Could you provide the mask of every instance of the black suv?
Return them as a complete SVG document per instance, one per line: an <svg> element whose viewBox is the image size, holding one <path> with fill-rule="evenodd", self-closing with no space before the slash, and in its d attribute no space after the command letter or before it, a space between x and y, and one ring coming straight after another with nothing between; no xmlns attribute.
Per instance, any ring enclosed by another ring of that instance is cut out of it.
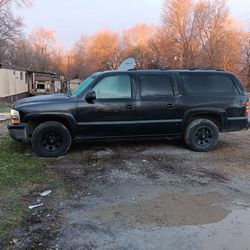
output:
<svg viewBox="0 0 250 250"><path fill-rule="evenodd" d="M245 88L238 78L231 73L214 69L160 69L158 70L139 70L99 72L90 76L75 90L66 94L55 94L47 96L40 96L23 99L18 101L14 104L11 112L12 118L11 123L8 127L11 137L16 140L24 142L31 140L33 148L39 156L52 157L63 155L69 150L72 142L87 140L100 139L156 137L183 137L188 147L193 150L203 152L212 150L217 144L220 132L240 131L248 128L249 99Z"/></svg>

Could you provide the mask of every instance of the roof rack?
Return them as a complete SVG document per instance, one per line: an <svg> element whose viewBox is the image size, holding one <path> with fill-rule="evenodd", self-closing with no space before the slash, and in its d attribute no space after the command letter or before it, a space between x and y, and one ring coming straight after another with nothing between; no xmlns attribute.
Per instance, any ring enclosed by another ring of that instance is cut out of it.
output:
<svg viewBox="0 0 250 250"><path fill-rule="evenodd" d="M223 72L225 71L224 69L208 67L202 67L186 68L179 68L163 67L158 67L160 68L156 67L157 68L151 67L153 68L149 67L151 68L136 68L128 70L130 71L147 70L158 70L162 71L167 70L165 71L170 70L188 70L193 71L198 70L202 70L219 71Z"/></svg>
<svg viewBox="0 0 250 250"><path fill-rule="evenodd" d="M206 67L195 67L193 68L189 68L189 70L208 70L221 71L225 71L225 70L220 68Z"/></svg>
<svg viewBox="0 0 250 250"><path fill-rule="evenodd" d="M146 70L144 71L149 70L161 70L161 68L151 67L147 67L149 68L137 68L127 70L129 71L138 71L143 70L141 71ZM168 68L169 70L172 68Z"/></svg>

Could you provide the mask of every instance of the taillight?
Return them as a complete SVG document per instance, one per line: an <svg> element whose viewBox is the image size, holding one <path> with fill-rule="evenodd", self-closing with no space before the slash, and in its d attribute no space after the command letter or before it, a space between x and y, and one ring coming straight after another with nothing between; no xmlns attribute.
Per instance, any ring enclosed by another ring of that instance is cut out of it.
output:
<svg viewBox="0 0 250 250"><path fill-rule="evenodd" d="M245 117L248 117L250 110L250 102L247 102L245 108Z"/></svg>

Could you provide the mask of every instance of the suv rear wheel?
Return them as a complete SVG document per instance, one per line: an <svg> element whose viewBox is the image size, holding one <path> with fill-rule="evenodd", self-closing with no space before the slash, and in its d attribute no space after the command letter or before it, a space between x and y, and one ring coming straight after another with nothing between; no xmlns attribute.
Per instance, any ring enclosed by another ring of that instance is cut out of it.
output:
<svg viewBox="0 0 250 250"><path fill-rule="evenodd" d="M34 130L34 131L32 135L32 146L34 150L39 156L46 157L56 157L61 156L66 154L69 149L71 145L71 141L72 141L71 135L67 128L62 124L58 122L46 122L41 124Z"/></svg>
<svg viewBox="0 0 250 250"><path fill-rule="evenodd" d="M213 150L216 145L217 145L219 138L219 131L215 123L210 120L204 119L199 119L192 121L187 127L185 133L185 142L189 148L195 151L202 152L207 152Z"/></svg>

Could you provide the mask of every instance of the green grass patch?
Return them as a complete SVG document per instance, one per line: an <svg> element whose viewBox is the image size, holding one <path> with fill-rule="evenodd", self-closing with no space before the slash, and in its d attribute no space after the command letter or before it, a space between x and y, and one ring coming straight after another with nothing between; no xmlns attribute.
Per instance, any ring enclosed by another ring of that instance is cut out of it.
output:
<svg viewBox="0 0 250 250"><path fill-rule="evenodd" d="M46 168L47 162L34 156L28 156L24 154L27 149L27 145L16 142L9 137L5 137L0 139L0 249L1 247L1 239L8 243L11 236L12 230L16 228L20 223L23 217L29 213L27 206L28 205L24 198L25 196L29 196L38 193L46 188L56 189L57 187L62 185L62 182L57 178L55 174Z"/></svg>
<svg viewBox="0 0 250 250"><path fill-rule="evenodd" d="M27 212L22 205L23 204L13 204L13 202L17 202L17 200L12 200L11 204L8 200L5 204L1 204L0 207L0 212L1 210L4 215L4 219L0 217L0 221L3 223L0 223L0 237L5 238L7 238L10 231L14 229L19 225L21 219Z"/></svg>
<svg viewBox="0 0 250 250"><path fill-rule="evenodd" d="M4 138L0 140L0 195L6 192L9 188L20 187L20 185L30 186L38 183L43 180L43 169L44 163L36 158L25 156L24 151L25 153L25 145L20 144L16 142L9 138Z"/></svg>
<svg viewBox="0 0 250 250"><path fill-rule="evenodd" d="M10 104L0 103L0 113L9 113L11 109L11 105Z"/></svg>

